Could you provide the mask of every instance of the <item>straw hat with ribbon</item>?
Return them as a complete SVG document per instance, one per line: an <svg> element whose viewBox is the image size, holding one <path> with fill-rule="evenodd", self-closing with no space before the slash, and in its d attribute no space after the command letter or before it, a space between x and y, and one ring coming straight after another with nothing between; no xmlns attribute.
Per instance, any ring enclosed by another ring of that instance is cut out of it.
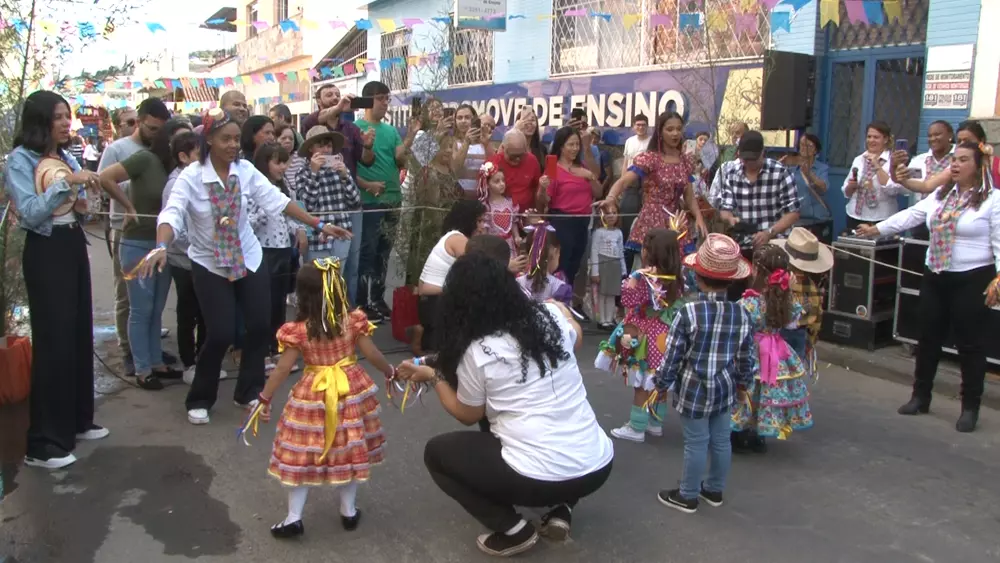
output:
<svg viewBox="0 0 1000 563"><path fill-rule="evenodd" d="M790 264L801 271L809 273L825 273L833 267L834 260L832 252L829 248L819 242L816 236L808 230L802 227L795 227L787 239L772 240L772 244L784 249L788 255Z"/></svg>
<svg viewBox="0 0 1000 563"><path fill-rule="evenodd" d="M332 131L327 127L322 125L318 125L310 128L307 132L304 140L298 151L299 155L307 159L312 156L312 148L317 144L326 141L333 144L331 154L336 154L340 152L344 146L345 140L344 136L338 132Z"/></svg>
<svg viewBox="0 0 1000 563"><path fill-rule="evenodd" d="M742 257L739 245L730 237L716 233L710 233L697 251L684 257L683 262L685 266L694 270L697 274L706 278L721 280L734 280L743 279L749 276L751 272L751 264Z"/></svg>
<svg viewBox="0 0 1000 563"><path fill-rule="evenodd" d="M65 178L73 173L72 169L62 160L55 157L47 156L40 159L35 171L34 181L36 194L42 195L51 185ZM69 189L69 198L53 212L53 216L60 216L71 212L74 204L77 198L77 193L76 189Z"/></svg>

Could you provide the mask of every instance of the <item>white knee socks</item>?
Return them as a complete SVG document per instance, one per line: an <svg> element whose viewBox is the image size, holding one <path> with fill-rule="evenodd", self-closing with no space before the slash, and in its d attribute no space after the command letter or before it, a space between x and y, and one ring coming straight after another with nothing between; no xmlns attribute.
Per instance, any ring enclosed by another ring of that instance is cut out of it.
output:
<svg viewBox="0 0 1000 563"><path fill-rule="evenodd" d="M349 518L355 516L357 512L356 507L356 499L358 488L358 483L353 481L339 487L340 497L340 513L341 515Z"/></svg>
<svg viewBox="0 0 1000 563"><path fill-rule="evenodd" d="M309 491L308 487L304 486L300 486L289 489L288 494L288 514L284 522L285 525L291 524L302 519L302 515Z"/></svg>
<svg viewBox="0 0 1000 563"><path fill-rule="evenodd" d="M302 519L302 515L309 492L309 488L305 486L290 488L288 492L288 514L284 522L285 525L293 523ZM358 483L353 481L338 488L340 495L340 515L348 517L352 517L356 515L356 499L358 488Z"/></svg>
<svg viewBox="0 0 1000 563"><path fill-rule="evenodd" d="M610 323L615 322L616 308L614 296L607 296L601 295L599 298L600 303L598 312L599 322Z"/></svg>

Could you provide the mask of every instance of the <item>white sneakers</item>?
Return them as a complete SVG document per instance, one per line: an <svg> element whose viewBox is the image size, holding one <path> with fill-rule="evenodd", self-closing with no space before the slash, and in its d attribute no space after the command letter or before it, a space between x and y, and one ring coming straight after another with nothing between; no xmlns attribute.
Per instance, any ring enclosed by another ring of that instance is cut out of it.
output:
<svg viewBox="0 0 1000 563"><path fill-rule="evenodd" d="M97 440L105 438L110 434L109 430L103 427L95 425L92 425L92 427L86 431L76 435L76 440Z"/></svg>
<svg viewBox="0 0 1000 563"><path fill-rule="evenodd" d="M629 423L625 423L622 427L613 429L609 432L613 437L638 443L643 443L647 433L652 436L659 437L663 436L663 426L648 425L645 432L640 432L634 429Z"/></svg>
<svg viewBox="0 0 1000 563"><path fill-rule="evenodd" d="M210 421L208 409L194 409L188 410L188 420L191 424L196 425L201 425L208 424Z"/></svg>
<svg viewBox="0 0 1000 563"><path fill-rule="evenodd" d="M191 366L184 370L183 379L184 383L191 386L195 376L196 366ZM228 373L224 370L220 370L220 375L219 379L223 380L228 378Z"/></svg>
<svg viewBox="0 0 1000 563"><path fill-rule="evenodd" d="M64 456L60 457L51 457L46 459L40 458L35 458L28 456L24 458L25 465L35 467L54 470L63 468L73 464L78 460L72 453L68 453Z"/></svg>

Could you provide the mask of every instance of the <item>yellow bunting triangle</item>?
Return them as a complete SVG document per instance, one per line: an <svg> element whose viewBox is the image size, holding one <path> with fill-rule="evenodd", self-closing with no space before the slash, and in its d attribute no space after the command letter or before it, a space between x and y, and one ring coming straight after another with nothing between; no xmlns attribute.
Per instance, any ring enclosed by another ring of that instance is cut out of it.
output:
<svg viewBox="0 0 1000 563"><path fill-rule="evenodd" d="M390 18L380 18L376 20L383 33L390 33L396 31L396 26L394 20Z"/></svg>
<svg viewBox="0 0 1000 563"><path fill-rule="evenodd" d="M726 13L722 11L714 11L708 14L707 25L708 29L712 31L725 31L728 27L728 18Z"/></svg>
<svg viewBox="0 0 1000 563"><path fill-rule="evenodd" d="M901 0L884 0L883 5L886 15L887 22L891 23L895 20L900 20L902 15Z"/></svg>
<svg viewBox="0 0 1000 563"><path fill-rule="evenodd" d="M741 10L745 13L753 11L757 9L760 0L741 0Z"/></svg>
<svg viewBox="0 0 1000 563"><path fill-rule="evenodd" d="M467 66L468 63L466 54L455 54L453 61L455 67L460 67Z"/></svg>
<svg viewBox="0 0 1000 563"><path fill-rule="evenodd" d="M839 0L820 0L820 27L821 29L831 22L836 26L839 26L840 16L840 4Z"/></svg>
<svg viewBox="0 0 1000 563"><path fill-rule="evenodd" d="M630 29L643 18L641 14L624 14L622 18L624 28L628 31Z"/></svg>

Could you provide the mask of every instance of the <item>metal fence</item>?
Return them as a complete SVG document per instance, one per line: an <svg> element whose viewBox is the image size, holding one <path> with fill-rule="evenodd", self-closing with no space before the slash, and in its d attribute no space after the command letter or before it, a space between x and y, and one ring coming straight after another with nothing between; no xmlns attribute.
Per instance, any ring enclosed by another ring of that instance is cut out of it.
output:
<svg viewBox="0 0 1000 563"><path fill-rule="evenodd" d="M842 50L924 44L926 39L929 0L901 0L901 11L903 15L900 20L888 21L881 25L874 25L863 23L851 23L844 3L840 3L840 26L831 26L830 50Z"/></svg>
<svg viewBox="0 0 1000 563"><path fill-rule="evenodd" d="M453 24L448 24L449 44L455 57L464 57L466 64L462 65L452 64L449 70L448 82L450 86L492 82L494 75L494 35L492 31L475 29L464 29L456 30Z"/></svg>
<svg viewBox="0 0 1000 563"><path fill-rule="evenodd" d="M395 58L400 58L404 61L409 61L409 49L412 33L411 29L401 29L397 31L381 34L381 53L380 58L384 60ZM409 89L409 63L398 65L392 65L381 69L381 81L388 86L391 91L405 91Z"/></svg>
<svg viewBox="0 0 1000 563"><path fill-rule="evenodd" d="M658 66L681 67L759 59L770 45L770 28L767 12L762 3L750 0L554 0L551 72L552 76ZM585 11L589 16L565 15L579 10Z"/></svg>

